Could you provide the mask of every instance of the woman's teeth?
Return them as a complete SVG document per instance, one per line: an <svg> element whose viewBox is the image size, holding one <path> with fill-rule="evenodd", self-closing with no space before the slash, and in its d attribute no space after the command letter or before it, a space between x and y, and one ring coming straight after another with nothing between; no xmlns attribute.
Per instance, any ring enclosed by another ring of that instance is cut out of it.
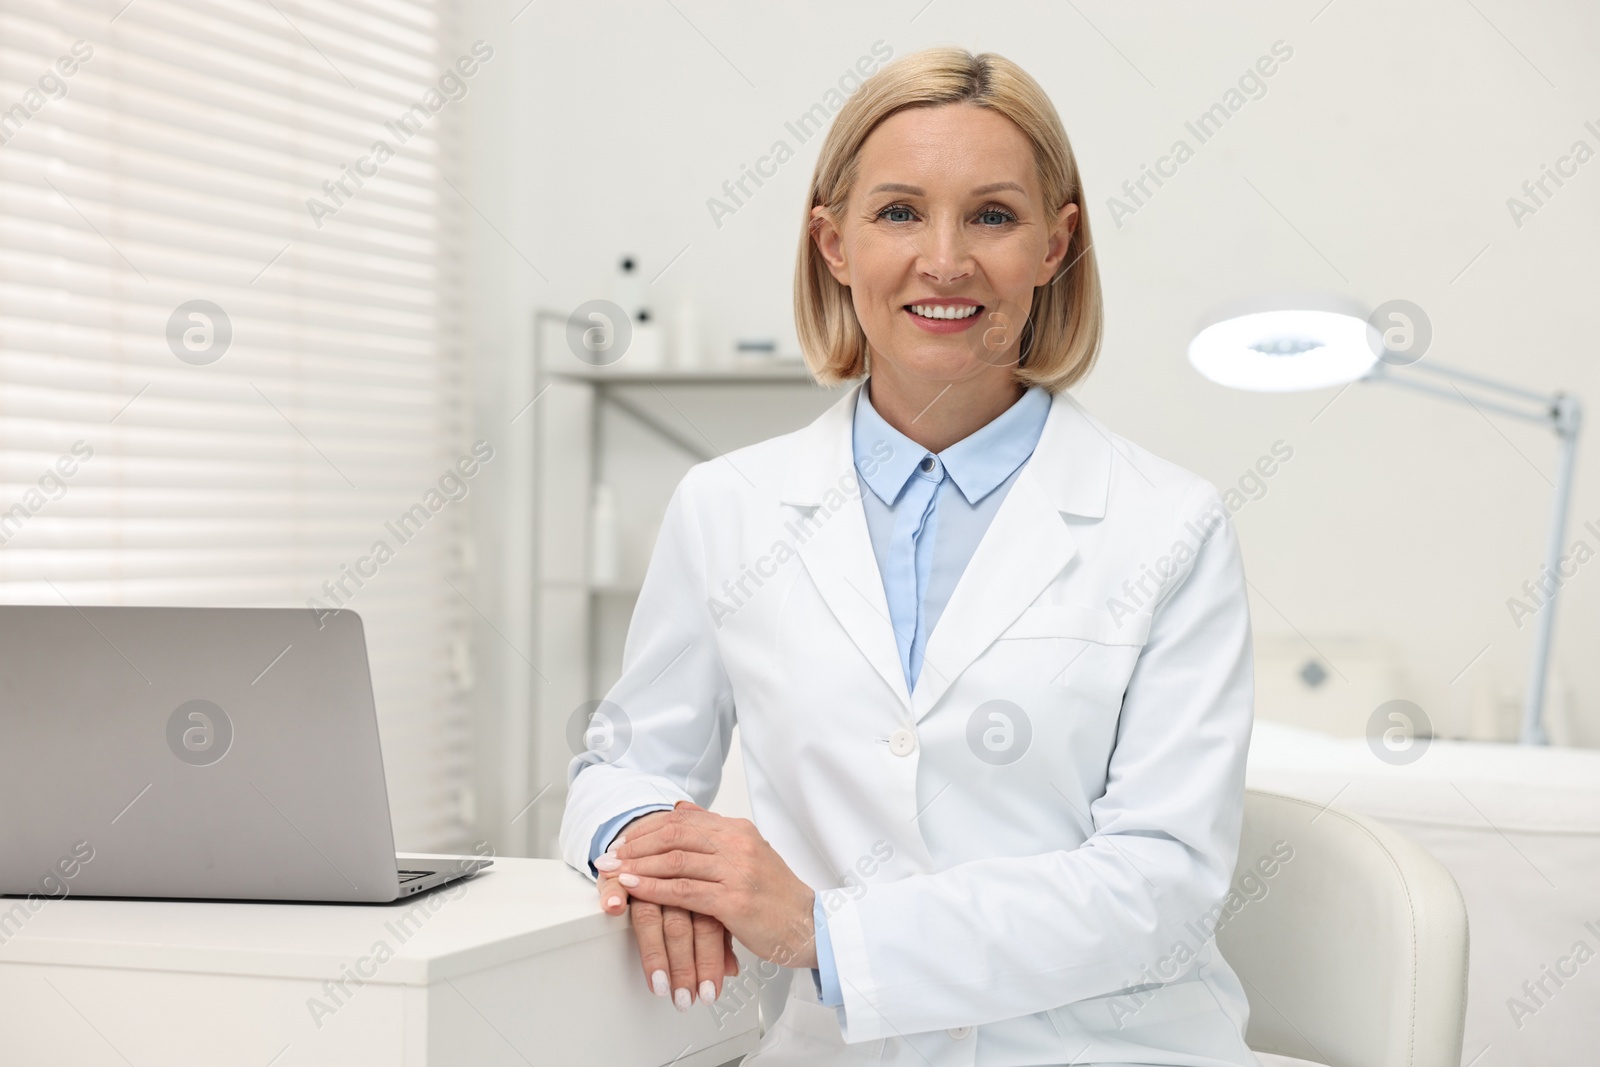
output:
<svg viewBox="0 0 1600 1067"><path fill-rule="evenodd" d="M924 317L936 319L962 319L975 314L980 310L980 306L908 305L909 309L914 313Z"/></svg>

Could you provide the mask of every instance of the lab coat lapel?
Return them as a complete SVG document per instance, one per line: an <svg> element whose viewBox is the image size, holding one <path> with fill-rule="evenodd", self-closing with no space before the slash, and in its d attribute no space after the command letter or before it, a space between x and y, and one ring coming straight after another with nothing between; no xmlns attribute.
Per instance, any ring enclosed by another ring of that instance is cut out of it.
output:
<svg viewBox="0 0 1600 1067"><path fill-rule="evenodd" d="M962 574L928 641L911 703L914 721L920 721L955 682L1068 565L1078 551L1064 516L1104 517L1113 455L1109 439L1064 391L1055 395L1038 444L1008 492Z"/></svg>
<svg viewBox="0 0 1600 1067"><path fill-rule="evenodd" d="M797 550L811 578L834 617L902 704L911 707L881 576L871 542L860 497L862 487L854 465L852 433L859 384L797 436L797 446L779 505L788 513L784 521L797 543Z"/></svg>

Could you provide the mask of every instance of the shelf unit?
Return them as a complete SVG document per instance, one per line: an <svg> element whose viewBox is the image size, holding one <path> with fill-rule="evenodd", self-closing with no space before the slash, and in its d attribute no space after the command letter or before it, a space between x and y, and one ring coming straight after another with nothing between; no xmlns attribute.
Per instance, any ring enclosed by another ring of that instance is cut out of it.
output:
<svg viewBox="0 0 1600 1067"><path fill-rule="evenodd" d="M816 385L800 358L769 357L726 366L633 369L623 361L599 368L579 360L565 345L566 315L548 310L535 312L533 336L533 402L526 417L534 418L534 503L532 588L533 690L533 749L529 776L535 790L550 788L528 819L529 855L554 855L572 750L567 739L571 717L581 705L605 695L613 680L597 661L605 619L629 614L637 591L635 580L599 587L590 583L594 488L610 447L607 411L639 427L689 464L713 459L719 452L672 404L670 397L684 392L754 387L781 392L795 394L793 427L764 426L758 438L808 423L834 396ZM654 394L665 398L674 415L665 417L642 402ZM722 442L728 450L748 441Z"/></svg>

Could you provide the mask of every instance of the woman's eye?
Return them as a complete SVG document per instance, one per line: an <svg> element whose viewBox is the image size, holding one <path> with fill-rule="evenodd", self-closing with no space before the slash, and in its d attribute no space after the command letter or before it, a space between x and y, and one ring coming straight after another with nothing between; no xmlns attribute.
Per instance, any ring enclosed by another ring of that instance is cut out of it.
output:
<svg viewBox="0 0 1600 1067"><path fill-rule="evenodd" d="M981 211L976 217L984 226L997 227L1016 221L1016 216L1007 209L1000 207L991 207ZM915 213L907 205L897 205L886 206L877 213L877 217L894 222L910 222Z"/></svg>

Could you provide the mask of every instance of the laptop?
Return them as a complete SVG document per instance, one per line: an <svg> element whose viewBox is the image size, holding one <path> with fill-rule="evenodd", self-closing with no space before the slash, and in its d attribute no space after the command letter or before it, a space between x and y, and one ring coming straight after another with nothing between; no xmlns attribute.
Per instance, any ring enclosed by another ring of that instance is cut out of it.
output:
<svg viewBox="0 0 1600 1067"><path fill-rule="evenodd" d="M475 857L402 860L396 855L363 626L358 614L348 610L0 605L0 895L374 903L393 902L476 873L492 861Z"/></svg>

